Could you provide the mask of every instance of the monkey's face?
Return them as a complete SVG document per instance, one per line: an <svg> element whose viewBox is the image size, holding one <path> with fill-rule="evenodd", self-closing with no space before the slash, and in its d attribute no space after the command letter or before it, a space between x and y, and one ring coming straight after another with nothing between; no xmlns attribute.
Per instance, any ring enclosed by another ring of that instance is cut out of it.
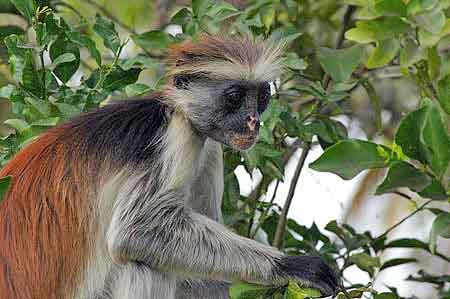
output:
<svg viewBox="0 0 450 299"><path fill-rule="evenodd" d="M257 140L260 124L260 116L266 109L271 96L269 83L252 81L235 80L201 80L204 82L198 82L190 85L189 87L195 100L191 102L189 109L192 116L191 120L195 128L201 133L215 140L238 150L244 150L250 148Z"/></svg>

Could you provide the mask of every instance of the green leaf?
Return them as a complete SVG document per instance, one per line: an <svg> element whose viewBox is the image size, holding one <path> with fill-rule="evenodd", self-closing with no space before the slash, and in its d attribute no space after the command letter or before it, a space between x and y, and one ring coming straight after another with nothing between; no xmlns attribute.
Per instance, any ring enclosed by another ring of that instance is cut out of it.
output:
<svg viewBox="0 0 450 299"><path fill-rule="evenodd" d="M49 36L47 32L46 25L47 24L43 23L39 22L40 23L35 24L34 29L36 33L36 38L37 42L40 47L44 47L46 43L49 43Z"/></svg>
<svg viewBox="0 0 450 299"><path fill-rule="evenodd" d="M38 99L33 98L29 97L25 97L25 101L29 104L35 109L44 117L46 117L50 115L51 111L51 107L49 102Z"/></svg>
<svg viewBox="0 0 450 299"><path fill-rule="evenodd" d="M12 177L10 176L5 176L7 177L0 178L0 199L1 201L6 194L6 192L7 192L12 180Z"/></svg>
<svg viewBox="0 0 450 299"><path fill-rule="evenodd" d="M349 48L343 49L337 49L339 50L324 48L319 48L317 54L318 59L324 70L331 76L333 80L338 82L350 80L352 74L355 69L360 65L362 58L363 52L363 48L359 46L354 46Z"/></svg>
<svg viewBox="0 0 450 299"><path fill-rule="evenodd" d="M55 103L52 105L56 106L59 111L64 118L71 118L80 114L81 110L76 106L65 103Z"/></svg>
<svg viewBox="0 0 450 299"><path fill-rule="evenodd" d="M402 68L406 68L413 65L414 64L421 60L423 56L423 50L416 42L416 41L410 38L405 38L407 39L404 39L402 48L400 50L400 64Z"/></svg>
<svg viewBox="0 0 450 299"><path fill-rule="evenodd" d="M271 27L275 19L275 9L274 5L265 5L260 9L259 13L261 17L262 22L267 31L268 30L271 28Z"/></svg>
<svg viewBox="0 0 450 299"><path fill-rule="evenodd" d="M407 8L405 4L402 0L375 0L374 5L375 10L380 14L386 16L406 16L407 12Z"/></svg>
<svg viewBox="0 0 450 299"><path fill-rule="evenodd" d="M350 256L349 261L355 264L362 270L367 272L372 275L374 272L375 268L379 268L381 265L380 261L378 257L373 257L369 255L366 253L358 253Z"/></svg>
<svg viewBox="0 0 450 299"><path fill-rule="evenodd" d="M207 12L207 15L212 17L216 22L221 22L231 17L237 16L243 13L243 12L239 10L229 3L225 2L217 2L219 3L214 3L214 5L210 6Z"/></svg>
<svg viewBox="0 0 450 299"><path fill-rule="evenodd" d="M374 299L398 299L398 295L397 297L396 295L392 293L385 292L383 293L379 293L374 295Z"/></svg>
<svg viewBox="0 0 450 299"><path fill-rule="evenodd" d="M450 19L447 19L447 20L441 31L437 34L431 32L421 28L419 28L418 33L418 37L420 45L424 48L429 47L435 46L441 39L450 34Z"/></svg>
<svg viewBox="0 0 450 299"><path fill-rule="evenodd" d="M7 25L5 26L0 26L0 45L3 44L3 41L6 37L14 34L15 35L20 35L24 33L24 30L20 27L12 25Z"/></svg>
<svg viewBox="0 0 450 299"><path fill-rule="evenodd" d="M124 70L117 66L107 75L103 83L102 87L106 90L111 92L117 90L121 89L127 86L127 85L135 83L138 79L141 69L133 68L128 70Z"/></svg>
<svg viewBox="0 0 450 299"><path fill-rule="evenodd" d="M440 200L444 201L449 199L449 195L447 193L445 189L439 181L434 178L432 178L432 180L431 184L427 186L424 190L417 194L424 198L429 198L435 200Z"/></svg>
<svg viewBox="0 0 450 299"><path fill-rule="evenodd" d="M9 119L3 122L5 123L5 124L13 128L19 133L24 132L29 126L29 125L25 120L19 119Z"/></svg>
<svg viewBox="0 0 450 299"><path fill-rule="evenodd" d="M343 0L343 3L345 3L349 5L352 5L364 7L370 4L369 3L367 0Z"/></svg>
<svg viewBox="0 0 450 299"><path fill-rule="evenodd" d="M287 299L297 299L316 298L321 296L321 292L315 289L308 288L304 288L300 287L297 283L293 282L289 282L288 285L285 297Z"/></svg>
<svg viewBox="0 0 450 299"><path fill-rule="evenodd" d="M423 145L421 145L422 137L422 131L423 125L425 121L425 116L427 107L423 107L419 109L410 113L401 121L395 137L395 143L401 147L404 154L413 159L426 163L426 159L424 155Z"/></svg>
<svg viewBox="0 0 450 299"><path fill-rule="evenodd" d="M50 117L52 118L41 119L36 121L31 124L31 126L36 127L52 127L57 125L60 120L60 118L58 117Z"/></svg>
<svg viewBox="0 0 450 299"><path fill-rule="evenodd" d="M22 82L24 89L34 94L35 96L40 97L42 94L42 80L40 76L40 72L37 71L34 58L30 51L26 53L25 63L22 75Z"/></svg>
<svg viewBox="0 0 450 299"><path fill-rule="evenodd" d="M133 84L132 84L125 87L125 91L127 95L127 96L132 97L141 95L149 92L151 89L148 85L137 83Z"/></svg>
<svg viewBox="0 0 450 299"><path fill-rule="evenodd" d="M293 52L287 54L284 60L284 64L289 68L293 70L300 71L305 70L308 66L308 65L304 59L300 58L299 58L297 54Z"/></svg>
<svg viewBox="0 0 450 299"><path fill-rule="evenodd" d="M179 25L184 25L188 23L192 20L192 15L191 11L187 8L182 8L172 17L171 22L171 23Z"/></svg>
<svg viewBox="0 0 450 299"><path fill-rule="evenodd" d="M429 75L430 79L434 81L435 80L440 76L441 62L441 58L438 52L438 50L436 46L432 47L427 49L427 58Z"/></svg>
<svg viewBox="0 0 450 299"><path fill-rule="evenodd" d="M416 263L417 261L417 259L413 258L398 258L396 259L392 259L385 262L383 264L380 269L380 271L388 268L392 267L409 263Z"/></svg>
<svg viewBox="0 0 450 299"><path fill-rule="evenodd" d="M415 248L422 249L428 251L429 249L429 245L421 240L409 238L405 238L401 239L397 239L392 241L385 245L385 248Z"/></svg>
<svg viewBox="0 0 450 299"><path fill-rule="evenodd" d="M433 8L433 10L424 12L415 16L415 21L418 26L423 29L431 33L435 34L439 34L444 27L446 23L446 18L444 13L438 5Z"/></svg>
<svg viewBox="0 0 450 299"><path fill-rule="evenodd" d="M24 39L22 36L14 35L10 35L4 39L5 44L8 49L9 62L11 71L13 77L16 81L21 82L23 74L23 70L25 66L25 60L28 53L31 54L31 50L20 47L20 45L24 44Z"/></svg>
<svg viewBox="0 0 450 299"><path fill-rule="evenodd" d="M140 67L152 69L157 68L160 66L159 62L155 59L149 57L145 55L138 55L134 57L129 59L124 59L119 62L119 64L124 70L128 70L132 68Z"/></svg>
<svg viewBox="0 0 450 299"><path fill-rule="evenodd" d="M407 5L407 10L409 15L416 15L416 14L424 11L431 10L438 4L439 4L439 0L411 0Z"/></svg>
<svg viewBox="0 0 450 299"><path fill-rule="evenodd" d="M439 237L441 237L449 239L450 237L450 214L448 213L443 213L438 216L437 216L432 225L432 227L430 233L430 249L433 254L436 253L437 239Z"/></svg>
<svg viewBox="0 0 450 299"><path fill-rule="evenodd" d="M61 56L68 53L72 54L75 58L74 60L68 62L64 62L60 63L55 67L54 72L59 79L65 83L70 80L72 76L76 73L80 65L80 51L78 45L72 42L65 37L59 37L51 46L49 52L52 63L55 64L55 60Z"/></svg>
<svg viewBox="0 0 450 299"><path fill-rule="evenodd" d="M436 176L441 177L445 172L449 165L450 157L450 139L444 124L442 120L438 109L432 103L427 105L407 115L401 122L395 137L396 144L401 146L404 154L425 164L430 165Z"/></svg>
<svg viewBox="0 0 450 299"><path fill-rule="evenodd" d="M449 167L450 161L450 137L442 119L439 110L433 105L429 105L427 111L424 125L422 133L425 153L428 163L437 177L441 178Z"/></svg>
<svg viewBox="0 0 450 299"><path fill-rule="evenodd" d="M406 33L412 30L411 26L400 18L398 17L384 17L373 20L365 20L356 22L356 27L349 30L344 34L347 39L355 41L359 43L367 43L389 39L397 37L402 34Z"/></svg>
<svg viewBox="0 0 450 299"><path fill-rule="evenodd" d="M450 114L450 75L448 75L442 79L438 82L438 100L443 110L448 114Z"/></svg>
<svg viewBox="0 0 450 299"><path fill-rule="evenodd" d="M25 17L30 24L32 23L32 20L35 15L37 7L35 1L33 0L10 0L21 14Z"/></svg>
<svg viewBox="0 0 450 299"><path fill-rule="evenodd" d="M134 35L131 37L136 44L141 47L147 49L154 49L163 50L167 48L170 44L174 42L174 38L169 34L163 31L155 30L136 35Z"/></svg>
<svg viewBox="0 0 450 299"><path fill-rule="evenodd" d="M0 98L4 98L9 99L13 92L16 88L14 85L10 84L5 86L4 86L0 88Z"/></svg>
<svg viewBox="0 0 450 299"><path fill-rule="evenodd" d="M425 189L431 182L431 178L425 173L419 170L412 165L403 161L399 161L392 164L389 169L387 174L384 180L377 188L375 194L378 195L395 191L399 188L406 187L416 192L419 192Z"/></svg>
<svg viewBox="0 0 450 299"><path fill-rule="evenodd" d="M112 21L105 18L98 14L96 16L96 22L93 28L96 33L102 38L105 46L109 49L116 55L121 45L121 43L119 35L115 28L115 24Z"/></svg>
<svg viewBox="0 0 450 299"><path fill-rule="evenodd" d="M200 19L205 15L210 3L208 0L193 0L192 2L192 6L193 14L199 19Z"/></svg>
<svg viewBox="0 0 450 299"><path fill-rule="evenodd" d="M323 172L331 172L339 176L344 179L348 180L354 177L362 171L367 169L387 167L388 163L385 156L381 153L380 148L384 151L389 151L389 149L371 142L359 140L344 140L330 147L316 160L310 164L310 168Z"/></svg>
<svg viewBox="0 0 450 299"><path fill-rule="evenodd" d="M316 119L304 128L306 132L313 135L317 135L320 143L323 149L325 149L343 139L347 139L347 131L345 126L341 123L332 119L324 117Z"/></svg>
<svg viewBox="0 0 450 299"><path fill-rule="evenodd" d="M70 53L66 53L59 56L52 62L54 66L58 66L60 64L74 61L76 58L74 54Z"/></svg>
<svg viewBox="0 0 450 299"><path fill-rule="evenodd" d="M90 54L95 60L98 65L101 66L102 62L101 54L97 48L97 47L94 41L88 37L77 32L69 32L67 33L66 33L69 39L73 42L88 49L88 50Z"/></svg>
<svg viewBox="0 0 450 299"><path fill-rule="evenodd" d="M233 283L229 291L230 297L230 299L263 299L269 288L264 286L256 285L248 283L243 282L239 282L237 283Z"/></svg>
<svg viewBox="0 0 450 299"><path fill-rule="evenodd" d="M377 46L372 52L369 57L367 64L366 63L367 68L371 69L375 68L382 67L390 63L397 55L399 51L400 47L400 41L397 39L388 39L377 42Z"/></svg>

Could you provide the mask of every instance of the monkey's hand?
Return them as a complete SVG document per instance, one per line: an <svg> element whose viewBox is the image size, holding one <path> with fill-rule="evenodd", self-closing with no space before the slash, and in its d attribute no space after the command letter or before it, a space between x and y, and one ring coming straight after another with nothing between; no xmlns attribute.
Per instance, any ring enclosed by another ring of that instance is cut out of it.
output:
<svg viewBox="0 0 450 299"><path fill-rule="evenodd" d="M279 258L277 262L280 276L289 279L299 282L303 286L315 288L319 290L323 296L333 296L337 294L341 286L341 284L335 273L320 257L308 256L284 256Z"/></svg>

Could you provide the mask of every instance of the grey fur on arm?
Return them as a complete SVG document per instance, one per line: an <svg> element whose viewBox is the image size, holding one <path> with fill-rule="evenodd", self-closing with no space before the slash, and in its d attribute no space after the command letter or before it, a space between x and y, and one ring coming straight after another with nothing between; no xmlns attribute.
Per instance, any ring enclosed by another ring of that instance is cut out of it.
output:
<svg viewBox="0 0 450 299"><path fill-rule="evenodd" d="M189 190L177 189L168 192L158 197L145 200L145 206L140 210L144 213L123 211L129 217L122 217L118 215L109 230L109 249L112 256L115 260L124 263L130 261L142 263L156 271L173 272L192 277L225 280L233 280L238 279L259 282L272 282L277 279L277 266L276 261L283 255L275 249L252 240L236 235L220 224L184 206L184 202ZM131 214L135 215L130 219Z"/></svg>

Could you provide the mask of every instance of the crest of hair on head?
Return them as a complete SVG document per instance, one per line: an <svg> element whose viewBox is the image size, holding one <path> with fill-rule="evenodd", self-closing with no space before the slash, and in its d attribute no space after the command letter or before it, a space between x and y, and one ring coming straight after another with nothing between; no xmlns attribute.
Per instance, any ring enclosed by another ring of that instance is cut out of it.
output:
<svg viewBox="0 0 450 299"><path fill-rule="evenodd" d="M189 75L206 77L211 79L226 80L241 80L272 81L279 77L282 71L282 61L281 57L285 44L281 41L275 41L271 39L264 40L247 36L240 36L220 35L216 36L202 35L198 41L187 41L172 48L169 53L169 62L171 69L169 76Z"/></svg>

